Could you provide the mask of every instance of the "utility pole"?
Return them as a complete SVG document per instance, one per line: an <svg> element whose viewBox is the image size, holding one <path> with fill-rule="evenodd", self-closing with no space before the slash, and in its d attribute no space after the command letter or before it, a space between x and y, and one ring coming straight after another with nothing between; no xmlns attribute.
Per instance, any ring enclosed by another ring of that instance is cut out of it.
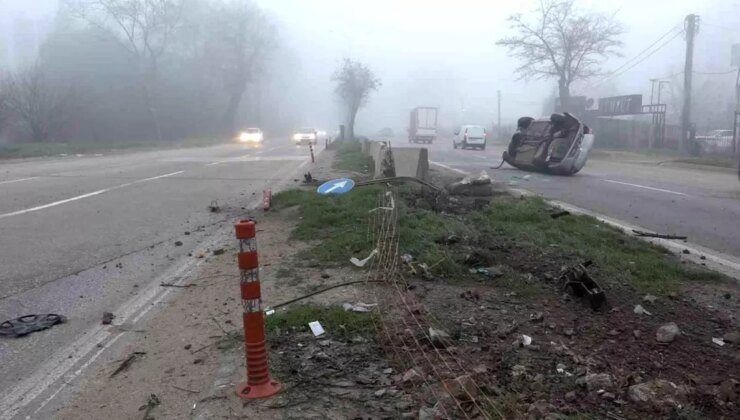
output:
<svg viewBox="0 0 740 420"><path fill-rule="evenodd" d="M698 16L690 13L685 19L686 53L685 57L684 78L683 105L681 123L681 133L679 147L680 152L686 152L688 140L688 132L690 128L691 118L691 106L693 63L694 37L695 39Z"/></svg>
<svg viewBox="0 0 740 420"><path fill-rule="evenodd" d="M502 130L501 127L501 91L497 89L497 138L500 139Z"/></svg>
<svg viewBox="0 0 740 420"><path fill-rule="evenodd" d="M649 79L649 80L651 83L651 90L650 103L651 105L654 103L653 101L655 86L655 82L659 80L660 79Z"/></svg>

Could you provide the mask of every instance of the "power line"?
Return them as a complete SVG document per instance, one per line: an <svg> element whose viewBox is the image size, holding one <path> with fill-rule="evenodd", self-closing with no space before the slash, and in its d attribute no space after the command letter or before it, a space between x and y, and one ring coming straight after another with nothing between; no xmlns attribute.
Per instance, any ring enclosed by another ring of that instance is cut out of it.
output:
<svg viewBox="0 0 740 420"><path fill-rule="evenodd" d="M615 70L611 71L608 77L618 72L623 68L628 65L633 61L649 50L663 39L668 36L677 29L684 30L677 25L670 29L664 34L662 35L655 41L647 47L630 59L628 60Z"/></svg>
<svg viewBox="0 0 740 420"><path fill-rule="evenodd" d="M723 75L737 72L737 69L733 69L723 72L700 72L694 71L693 74L706 75Z"/></svg>
<svg viewBox="0 0 740 420"><path fill-rule="evenodd" d="M660 50L673 40L685 32L682 29L671 37L656 48L647 55L643 57L638 61L618 73L614 72L609 76L588 86L591 88L596 87L625 73L640 64Z"/></svg>

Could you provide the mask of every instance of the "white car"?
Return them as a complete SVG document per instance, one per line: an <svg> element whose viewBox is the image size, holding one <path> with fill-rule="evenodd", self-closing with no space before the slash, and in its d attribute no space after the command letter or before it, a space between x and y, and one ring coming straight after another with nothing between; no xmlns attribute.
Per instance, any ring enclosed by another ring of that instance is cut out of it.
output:
<svg viewBox="0 0 740 420"><path fill-rule="evenodd" d="M463 125L455 130L453 140L453 148L457 149L459 146L463 149L470 148L478 148L482 150L486 148L486 131L482 126L472 125Z"/></svg>
<svg viewBox="0 0 740 420"><path fill-rule="evenodd" d="M261 144L264 140L262 131L258 128L248 128L239 134L238 138L241 143L256 144Z"/></svg>
<svg viewBox="0 0 740 420"><path fill-rule="evenodd" d="M309 144L317 144L318 136L318 131L314 128L302 128L293 135L292 139L296 145Z"/></svg>

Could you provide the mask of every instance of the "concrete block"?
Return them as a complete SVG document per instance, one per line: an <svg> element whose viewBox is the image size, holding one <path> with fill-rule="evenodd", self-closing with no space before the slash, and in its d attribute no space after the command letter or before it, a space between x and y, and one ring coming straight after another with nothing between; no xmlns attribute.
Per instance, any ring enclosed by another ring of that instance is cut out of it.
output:
<svg viewBox="0 0 740 420"><path fill-rule="evenodd" d="M428 149L415 147L394 147L392 150L396 176L402 176L415 177L423 180L427 178L429 169Z"/></svg>

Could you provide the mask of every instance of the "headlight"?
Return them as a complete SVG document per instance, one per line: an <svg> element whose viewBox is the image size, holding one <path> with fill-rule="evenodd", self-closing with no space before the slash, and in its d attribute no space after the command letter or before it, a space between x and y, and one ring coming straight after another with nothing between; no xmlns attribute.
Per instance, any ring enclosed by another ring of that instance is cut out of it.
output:
<svg viewBox="0 0 740 420"><path fill-rule="evenodd" d="M249 134L245 132L241 132L239 136L239 141L244 142L250 141L249 140Z"/></svg>
<svg viewBox="0 0 740 420"><path fill-rule="evenodd" d="M293 140L296 141L300 141L301 139L301 135L299 134L294 134L293 136Z"/></svg>

